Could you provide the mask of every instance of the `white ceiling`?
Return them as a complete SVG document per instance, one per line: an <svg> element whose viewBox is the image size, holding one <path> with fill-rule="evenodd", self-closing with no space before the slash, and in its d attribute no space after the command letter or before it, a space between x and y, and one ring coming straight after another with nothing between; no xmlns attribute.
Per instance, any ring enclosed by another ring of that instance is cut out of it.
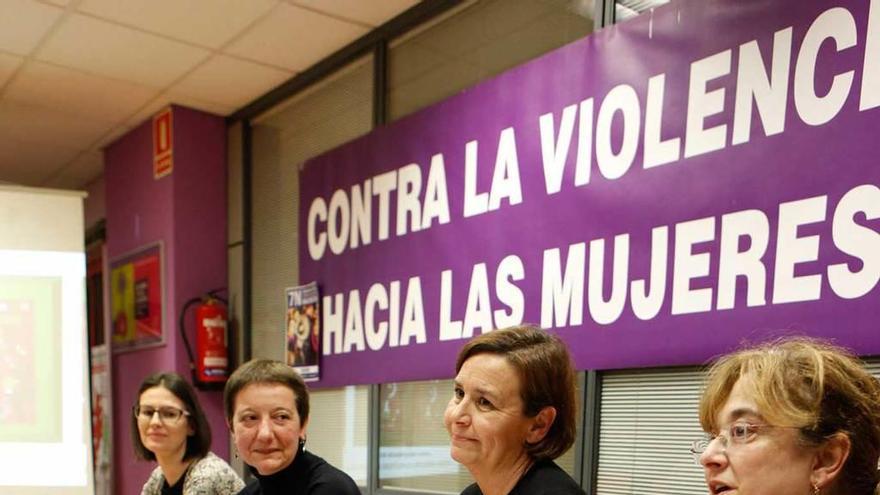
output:
<svg viewBox="0 0 880 495"><path fill-rule="evenodd" d="M59 188L82 188L103 174L103 148L172 102L223 116L228 115L418 2L413 0L0 0L0 183Z"/></svg>

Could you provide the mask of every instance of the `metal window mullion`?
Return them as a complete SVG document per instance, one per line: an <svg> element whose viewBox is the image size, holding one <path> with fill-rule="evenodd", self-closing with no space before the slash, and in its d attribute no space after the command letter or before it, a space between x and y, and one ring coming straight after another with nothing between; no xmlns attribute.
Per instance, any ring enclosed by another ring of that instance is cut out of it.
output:
<svg viewBox="0 0 880 495"><path fill-rule="evenodd" d="M592 495L595 491L598 469L598 448L600 421L601 375L595 370L587 370L584 379L584 390L583 429L581 437L582 449L582 458L579 463L581 468L580 483L586 493Z"/></svg>
<svg viewBox="0 0 880 495"><path fill-rule="evenodd" d="M615 20L615 9L617 1L615 0L595 0L594 5L594 15L595 23L600 29L614 24Z"/></svg>
<svg viewBox="0 0 880 495"><path fill-rule="evenodd" d="M241 183L242 193L241 203L242 213L242 293L240 297L242 303L241 328L242 332L240 337L242 346L241 353L243 363L252 358L252 302L251 298L252 290L252 233L253 229L252 178L252 127L249 119L245 119L241 121L242 143Z"/></svg>
<svg viewBox="0 0 880 495"><path fill-rule="evenodd" d="M381 410L380 395L380 385L376 384L370 384L368 394L368 439L367 480L366 495L375 495L379 489L379 449L380 427L380 414Z"/></svg>
<svg viewBox="0 0 880 495"><path fill-rule="evenodd" d="M583 465L585 438L583 432L587 426L584 421L585 417L584 412L586 408L586 393L585 384L586 386L585 372L578 372L576 377L577 381L577 388L580 392L579 402L583 405L581 413L581 429L580 434L576 435L574 447L574 464L573 477L578 484L583 485Z"/></svg>
<svg viewBox="0 0 880 495"><path fill-rule="evenodd" d="M387 39L381 39L376 42L373 51L373 128L382 126L387 123L388 109L388 43Z"/></svg>

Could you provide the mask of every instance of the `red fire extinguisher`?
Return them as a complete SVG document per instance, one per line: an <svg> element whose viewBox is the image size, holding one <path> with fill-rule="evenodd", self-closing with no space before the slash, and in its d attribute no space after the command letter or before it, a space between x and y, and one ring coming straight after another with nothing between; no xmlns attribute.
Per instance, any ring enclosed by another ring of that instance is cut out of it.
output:
<svg viewBox="0 0 880 495"><path fill-rule="evenodd" d="M181 314L180 327L184 343L190 358L194 384L200 388L221 388L228 378L230 367L230 357L227 312L223 301L212 292L202 297L192 299L185 304ZM193 353L185 328L185 315L189 306L197 303L194 313L196 321L195 334L195 353Z"/></svg>

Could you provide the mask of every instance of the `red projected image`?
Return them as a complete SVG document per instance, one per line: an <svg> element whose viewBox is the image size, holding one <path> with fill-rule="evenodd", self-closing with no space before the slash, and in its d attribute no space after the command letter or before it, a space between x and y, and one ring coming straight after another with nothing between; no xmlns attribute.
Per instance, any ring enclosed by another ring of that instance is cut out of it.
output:
<svg viewBox="0 0 880 495"><path fill-rule="evenodd" d="M61 295L61 279L56 277L30 277L0 276L0 442L58 442L61 438L61 420L57 412L61 405L61 321L60 317Z"/></svg>
<svg viewBox="0 0 880 495"><path fill-rule="evenodd" d="M34 422L37 384L35 359L33 355L35 330L32 304L28 301L0 299L0 423L28 424Z"/></svg>

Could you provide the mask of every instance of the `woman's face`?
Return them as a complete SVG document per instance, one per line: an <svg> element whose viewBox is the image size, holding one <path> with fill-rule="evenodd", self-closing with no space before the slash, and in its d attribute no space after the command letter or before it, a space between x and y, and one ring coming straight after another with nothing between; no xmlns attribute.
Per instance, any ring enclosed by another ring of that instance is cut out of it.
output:
<svg viewBox="0 0 880 495"><path fill-rule="evenodd" d="M292 463L297 453L300 438L305 438L306 425L302 423L297 411L294 391L286 386L275 383L254 383L246 386L239 391L234 399L234 409L231 427L236 448L245 462L254 468L262 475L268 475L278 472Z"/></svg>
<svg viewBox="0 0 880 495"><path fill-rule="evenodd" d="M187 437L195 433L186 415L180 414L177 420L163 419L163 417L172 416L186 409L182 401L166 388L161 386L157 386L146 389L140 396L138 403L140 413L137 417L137 425L141 441L146 449L154 453L157 457L174 456L178 454L181 459L185 450ZM150 411L155 413L150 415Z"/></svg>
<svg viewBox="0 0 880 495"><path fill-rule="evenodd" d="M524 404L520 396L521 385L519 375L511 364L502 356L494 354L476 354L465 361L455 379L454 394L445 411L444 422L451 439L451 457L474 473L495 471L499 467L512 467L526 459L525 443L534 419L523 415Z"/></svg>
<svg viewBox="0 0 880 495"><path fill-rule="evenodd" d="M721 438L714 439L700 458L711 495L803 495L812 493L810 476L814 449L806 447L798 441L799 432L796 428L760 427L741 431L749 431L743 444L730 439L725 447ZM720 425L722 434L727 435L729 426L735 424L768 425L754 401L747 393L743 384L747 377L741 377L735 384L727 401L718 413L716 424Z"/></svg>

